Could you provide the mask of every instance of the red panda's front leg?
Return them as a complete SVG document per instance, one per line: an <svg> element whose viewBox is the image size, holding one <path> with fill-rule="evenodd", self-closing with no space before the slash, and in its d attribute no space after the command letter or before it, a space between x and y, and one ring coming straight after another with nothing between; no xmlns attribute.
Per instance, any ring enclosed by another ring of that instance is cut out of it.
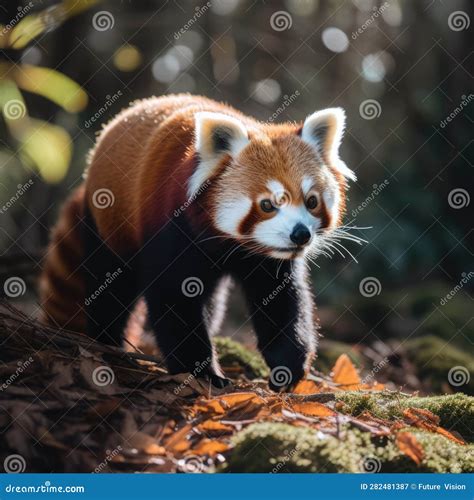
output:
<svg viewBox="0 0 474 500"><path fill-rule="evenodd" d="M307 280L307 269L303 262L277 261L264 260L253 271L239 272L258 339L258 346L271 370L269 387L277 392L291 390L308 371L316 350L317 336L314 301Z"/></svg>
<svg viewBox="0 0 474 500"><path fill-rule="evenodd" d="M212 265L207 256L190 243L186 235L173 224L169 224L156 235L148 239L141 253L142 288L146 301L150 322L167 367L170 373L189 373L198 378L206 378L217 387L223 387L229 383L222 372L212 345L204 316L204 312L221 276L221 272Z"/></svg>

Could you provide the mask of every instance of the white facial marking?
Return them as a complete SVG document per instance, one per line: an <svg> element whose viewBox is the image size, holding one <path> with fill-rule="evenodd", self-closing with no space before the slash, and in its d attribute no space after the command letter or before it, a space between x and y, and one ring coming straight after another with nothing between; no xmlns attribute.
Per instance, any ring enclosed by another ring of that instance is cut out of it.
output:
<svg viewBox="0 0 474 500"><path fill-rule="evenodd" d="M251 199L245 196L237 197L236 198L223 201L218 205L216 219L216 226L223 232L236 237L239 236L238 229L241 222L249 212L252 205Z"/></svg>
<svg viewBox="0 0 474 500"><path fill-rule="evenodd" d="M306 196L314 184L313 178L309 177L310 176L305 176L302 181L301 186L303 192L305 196Z"/></svg>
<svg viewBox="0 0 474 500"><path fill-rule="evenodd" d="M290 235L297 223L304 224L310 231L312 235L321 226L321 221L317 218L311 215L304 205L295 206L290 204L279 209L277 214L271 218L256 225L253 237L260 243L268 247L275 249L284 249L294 247L294 243L290 240ZM282 252L287 256L275 255L279 258L288 258L292 254L287 252ZM280 250L275 253L282 254Z"/></svg>
<svg viewBox="0 0 474 500"><path fill-rule="evenodd" d="M337 182L332 174L328 173L327 178L327 186L323 194L323 199L327 209L331 215L330 226L334 226L338 220L339 212L340 195L338 183Z"/></svg>
<svg viewBox="0 0 474 500"><path fill-rule="evenodd" d="M280 196L285 190L284 186L277 180L271 180L267 182L267 188L276 196Z"/></svg>

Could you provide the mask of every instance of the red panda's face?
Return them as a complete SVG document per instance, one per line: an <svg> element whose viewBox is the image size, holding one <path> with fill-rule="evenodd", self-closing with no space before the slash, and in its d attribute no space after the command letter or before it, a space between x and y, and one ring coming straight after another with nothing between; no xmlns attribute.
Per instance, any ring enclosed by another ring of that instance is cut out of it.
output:
<svg viewBox="0 0 474 500"><path fill-rule="evenodd" d="M342 110L329 110L309 116L302 128L291 126L269 126L257 130L247 129L244 124L234 118L212 113L198 113L215 122L209 128L211 143L205 143L203 130L210 123L197 120L197 147L201 161L190 183L190 187L201 185L204 180L215 174L211 215L213 223L220 232L242 243L248 250L282 259L296 258L308 252L316 253L324 233L336 227L340 222L344 208L345 177L354 176L336 155L342 132L344 116ZM219 160L219 148L225 152L224 166Z"/></svg>

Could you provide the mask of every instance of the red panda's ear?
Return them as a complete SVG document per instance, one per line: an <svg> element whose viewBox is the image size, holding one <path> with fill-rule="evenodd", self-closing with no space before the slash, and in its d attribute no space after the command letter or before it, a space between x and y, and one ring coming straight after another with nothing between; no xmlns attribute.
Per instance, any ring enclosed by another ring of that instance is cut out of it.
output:
<svg viewBox="0 0 474 500"><path fill-rule="evenodd" d="M345 124L345 111L341 108L328 108L314 113L308 116L305 121L301 131L301 138L315 148L324 161L329 162L333 168L339 171L346 177L356 181L355 173L347 167L345 163L339 157L339 147L342 140Z"/></svg>
<svg viewBox="0 0 474 500"><path fill-rule="evenodd" d="M199 162L195 172L190 180L189 191L191 197L199 188L213 173L223 155L227 154L234 157L249 143L248 133L244 124L236 118L221 113L207 112L202 111L195 114L195 149L199 157Z"/></svg>

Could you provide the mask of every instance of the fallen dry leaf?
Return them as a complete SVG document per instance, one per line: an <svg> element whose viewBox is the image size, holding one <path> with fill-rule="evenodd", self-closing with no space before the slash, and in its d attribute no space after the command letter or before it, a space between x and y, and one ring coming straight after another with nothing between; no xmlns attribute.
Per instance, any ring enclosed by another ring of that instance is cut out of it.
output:
<svg viewBox="0 0 474 500"><path fill-rule="evenodd" d="M358 372L356 368L350 359L346 354L340 355L331 371L332 375L332 380L336 383L345 386L350 386L348 388L355 385L357 387L361 384L361 380L359 376Z"/></svg>
<svg viewBox="0 0 474 500"><path fill-rule="evenodd" d="M466 445L465 441L455 436L447 430L437 425L439 418L427 410L421 410L417 408L408 408L403 411L404 418L407 423L415 427L426 430L430 432L437 433L461 445Z"/></svg>
<svg viewBox="0 0 474 500"><path fill-rule="evenodd" d="M328 417L336 415L336 412L325 405L320 403L314 402L304 402L300 403L291 403L291 409L296 412L305 415L316 417Z"/></svg>
<svg viewBox="0 0 474 500"><path fill-rule="evenodd" d="M229 449L229 445L221 441L208 439L206 438L200 441L191 451L190 453L201 455L215 456L216 454L225 452Z"/></svg>
<svg viewBox="0 0 474 500"><path fill-rule="evenodd" d="M294 390L293 393L298 394L303 394L305 395L320 392L320 388L318 386L314 381L310 380L301 380L297 385Z"/></svg>
<svg viewBox="0 0 474 500"><path fill-rule="evenodd" d="M424 451L422 447L414 435L408 432L398 432L396 436L396 443L401 452L410 458L418 465L420 464L424 457Z"/></svg>

